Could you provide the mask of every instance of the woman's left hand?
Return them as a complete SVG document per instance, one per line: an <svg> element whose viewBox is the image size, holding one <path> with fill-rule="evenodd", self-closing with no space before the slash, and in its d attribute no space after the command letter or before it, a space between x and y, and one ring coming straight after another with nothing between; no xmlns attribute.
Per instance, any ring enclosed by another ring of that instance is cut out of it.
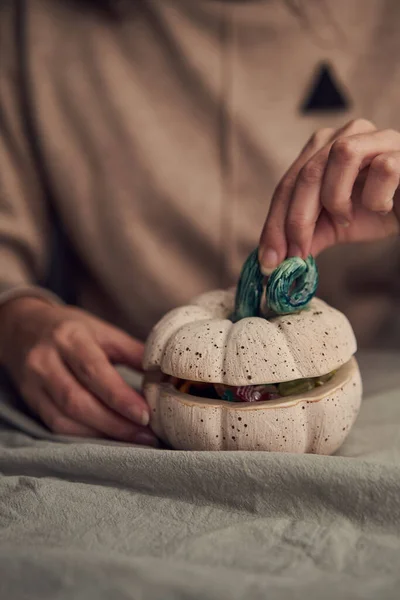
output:
<svg viewBox="0 0 400 600"><path fill-rule="evenodd" d="M260 242L260 263L267 273L287 257L298 256L305 258L310 254L316 255L329 246L345 242L372 241L400 234L400 133L393 130L379 130L369 121L359 119L349 123L339 130L325 129L315 133L280 182L274 193L269 213L265 223Z"/></svg>

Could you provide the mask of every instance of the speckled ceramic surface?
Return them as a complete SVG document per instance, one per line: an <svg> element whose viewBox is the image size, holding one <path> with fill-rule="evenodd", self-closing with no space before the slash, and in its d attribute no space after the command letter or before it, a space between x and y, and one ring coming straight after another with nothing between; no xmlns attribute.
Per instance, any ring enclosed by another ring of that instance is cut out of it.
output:
<svg viewBox="0 0 400 600"><path fill-rule="evenodd" d="M169 384L160 383L161 371L148 372L143 390L151 410L151 426L160 439L176 449L189 450L246 450L301 453L332 454L339 448L347 436L357 416L361 402L362 388L360 374L356 360L352 358L340 368L332 380L319 388L305 394L268 402L245 404L201 399L179 392Z"/></svg>
<svg viewBox="0 0 400 600"><path fill-rule="evenodd" d="M172 310L155 326L146 344L144 366L146 370L160 369L165 373L183 379L221 383L236 386L281 382L318 376L331 372L349 361L356 351L356 341L350 324L345 316L315 297L306 309L296 314L281 316L268 320L258 317L244 318L234 324L228 318L234 309L235 290L209 292L195 299L192 304Z"/></svg>

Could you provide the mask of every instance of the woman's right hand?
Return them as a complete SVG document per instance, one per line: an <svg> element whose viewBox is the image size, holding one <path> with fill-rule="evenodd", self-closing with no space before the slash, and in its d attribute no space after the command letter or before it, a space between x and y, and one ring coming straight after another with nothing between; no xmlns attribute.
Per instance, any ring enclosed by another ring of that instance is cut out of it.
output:
<svg viewBox="0 0 400 600"><path fill-rule="evenodd" d="M25 297L8 301L0 310L0 363L6 368L26 403L54 433L71 436L102 437L139 444L157 446L157 439L147 426L149 422L149 410L144 399L123 380L113 365L122 364L141 370L143 345L120 330L76 308L51 305L41 299Z"/></svg>
<svg viewBox="0 0 400 600"><path fill-rule="evenodd" d="M346 124L338 130L326 129L315 132L286 173L275 190L260 241L260 261L264 272L269 273L287 257L297 256L305 258L311 253L315 256L327 248L336 244L374 241L400 235L400 132L389 129L379 131L374 124L364 119L357 119Z"/></svg>

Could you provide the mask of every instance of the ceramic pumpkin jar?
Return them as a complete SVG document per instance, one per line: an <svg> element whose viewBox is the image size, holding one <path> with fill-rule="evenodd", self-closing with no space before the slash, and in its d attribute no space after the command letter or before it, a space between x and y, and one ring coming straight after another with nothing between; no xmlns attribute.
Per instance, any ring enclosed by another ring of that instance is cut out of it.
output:
<svg viewBox="0 0 400 600"><path fill-rule="evenodd" d="M339 448L348 434L357 416L361 402L362 386L358 366L355 358L356 342L350 323L344 315L314 296L318 280L314 260L288 259L269 277L266 289L255 251L245 264L237 289L211 291L195 299L188 305L172 310L155 326L146 343L144 362L145 371L144 393L151 410L151 427L158 437L173 448L185 450L258 450L281 452L331 454Z"/></svg>

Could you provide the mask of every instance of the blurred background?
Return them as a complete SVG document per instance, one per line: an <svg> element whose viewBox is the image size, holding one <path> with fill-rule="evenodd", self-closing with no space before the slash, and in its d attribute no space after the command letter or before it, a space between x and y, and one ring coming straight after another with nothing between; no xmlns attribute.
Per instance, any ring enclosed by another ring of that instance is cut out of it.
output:
<svg viewBox="0 0 400 600"><path fill-rule="evenodd" d="M245 257L256 246L275 186L312 134L323 127L337 128L354 118L367 118L379 128L400 129L399 97L400 4L392 0L373 1L287 0L246 1L122 0L37 0L33 2L3 2L1 54L3 63L0 167L5 201L0 207L0 277L4 289L40 283L64 298L118 325L142 340L164 312L209 289L235 284ZM399 297L399 240L393 239L382 242L333 248L319 257L321 280L319 295L349 316L362 348L397 348L400 343Z"/></svg>

